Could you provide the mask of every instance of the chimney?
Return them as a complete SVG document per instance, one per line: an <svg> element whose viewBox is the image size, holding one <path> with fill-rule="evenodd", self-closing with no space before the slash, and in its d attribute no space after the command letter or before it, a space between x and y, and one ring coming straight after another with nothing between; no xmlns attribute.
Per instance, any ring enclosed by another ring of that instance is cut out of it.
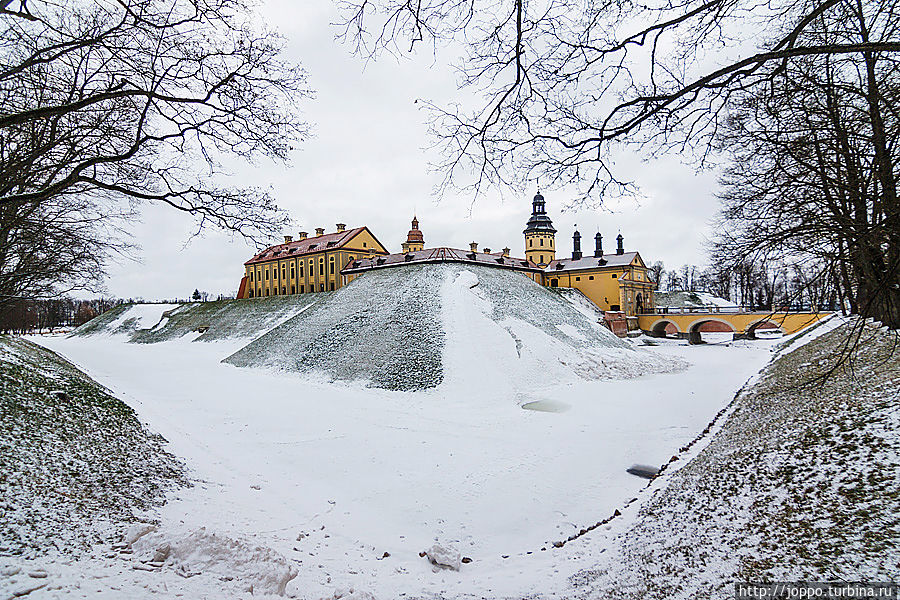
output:
<svg viewBox="0 0 900 600"><path fill-rule="evenodd" d="M473 242L470 243L470 249L472 253L478 252L477 251L478 247L478 243L473 241Z"/></svg>
<svg viewBox="0 0 900 600"><path fill-rule="evenodd" d="M491 253L491 249L486 247L483 250L483 251L485 254L489 254Z"/></svg>
<svg viewBox="0 0 900 600"><path fill-rule="evenodd" d="M316 237L321 236L324 234L325 230L324 228L317 228L315 229L316 233Z"/></svg>
<svg viewBox="0 0 900 600"><path fill-rule="evenodd" d="M617 237L617 246L616 255L620 255L624 254L624 249L623 242L624 238L620 233Z"/></svg>
<svg viewBox="0 0 900 600"><path fill-rule="evenodd" d="M506 247L504 247L502 253L503 257L509 257L510 255L510 248Z"/></svg>
<svg viewBox="0 0 900 600"><path fill-rule="evenodd" d="M582 258L581 245L581 234L576 230L573 236L573 247L572 260L578 260Z"/></svg>
<svg viewBox="0 0 900 600"><path fill-rule="evenodd" d="M291 243L293 238L289 235L285 235L284 238L284 243L286 244Z"/></svg>
<svg viewBox="0 0 900 600"><path fill-rule="evenodd" d="M308 235L308 233L304 231L300 231L298 235L298 240L303 240L307 239Z"/></svg>
<svg viewBox="0 0 900 600"><path fill-rule="evenodd" d="M594 258L602 258L603 254L602 243L602 236L598 230L595 236L595 247Z"/></svg>
<svg viewBox="0 0 900 600"><path fill-rule="evenodd" d="M336 230L338 233L343 232L345 231L346 227L347 226L343 223L337 223L336 226Z"/></svg>

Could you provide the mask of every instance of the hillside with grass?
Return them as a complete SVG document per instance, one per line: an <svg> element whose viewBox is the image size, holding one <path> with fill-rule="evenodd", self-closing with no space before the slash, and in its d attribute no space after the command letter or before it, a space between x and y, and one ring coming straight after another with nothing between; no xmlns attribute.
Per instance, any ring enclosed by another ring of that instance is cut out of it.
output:
<svg viewBox="0 0 900 600"><path fill-rule="evenodd" d="M802 345L790 346L735 398L732 411L707 447L683 468L654 482L638 512L610 542L586 539L585 543L610 546L595 568L583 570L571 579L580 599L731 598L735 581L891 581L900 565L900 369L898 333L857 319Z"/></svg>
<svg viewBox="0 0 900 600"><path fill-rule="evenodd" d="M405 391L433 388L450 378L470 378L486 368L502 380L520 382L533 379L536 385L556 380L628 377L677 370L685 365L679 361L664 360L634 348L598 323L598 316L579 308L569 299L511 270L460 264L429 264L396 267L368 272L323 301L308 308L228 357L225 362L239 366L318 374L330 380L359 381L371 387Z"/></svg>
<svg viewBox="0 0 900 600"><path fill-rule="evenodd" d="M187 484L184 465L165 450L165 439L144 429L133 410L57 354L20 338L0 336L0 556L34 557L53 551L72 552L89 549L95 544L119 539L126 524L139 520L153 520L152 510L165 501L165 492Z"/></svg>

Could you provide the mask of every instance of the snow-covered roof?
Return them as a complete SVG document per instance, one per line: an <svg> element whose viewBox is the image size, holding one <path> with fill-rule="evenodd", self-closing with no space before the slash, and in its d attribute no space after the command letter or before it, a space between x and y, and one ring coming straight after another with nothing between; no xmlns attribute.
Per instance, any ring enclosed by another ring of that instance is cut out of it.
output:
<svg viewBox="0 0 900 600"><path fill-rule="evenodd" d="M353 274L375 269L392 267L411 264L420 264L450 262L465 263L520 270L537 272L541 270L538 266L526 259L506 256L501 252L495 253L475 252L445 247L441 247L403 253L399 253L356 259L340 272L344 274Z"/></svg>
<svg viewBox="0 0 900 600"><path fill-rule="evenodd" d="M600 258L594 257L593 255L574 260L570 258L564 259L559 259L551 261L544 270L548 273L563 271L585 270L600 267L622 267L630 265L638 254L637 252L626 252L622 254L605 254Z"/></svg>
<svg viewBox="0 0 900 600"><path fill-rule="evenodd" d="M662 292L658 291L654 293L654 302L657 307L680 308L703 307L711 306L718 307L734 307L734 302L718 297L706 292L696 292L676 290Z"/></svg>

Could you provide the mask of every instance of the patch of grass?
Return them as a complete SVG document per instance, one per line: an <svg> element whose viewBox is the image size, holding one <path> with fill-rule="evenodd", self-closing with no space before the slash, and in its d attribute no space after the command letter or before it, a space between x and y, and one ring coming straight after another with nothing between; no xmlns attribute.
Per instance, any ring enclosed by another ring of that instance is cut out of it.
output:
<svg viewBox="0 0 900 600"><path fill-rule="evenodd" d="M0 555L34 556L56 549L69 553L118 536L124 524L149 517L144 513L163 503L167 489L187 484L184 466L163 448L165 440L142 427L133 410L57 354L20 338L0 336Z"/></svg>

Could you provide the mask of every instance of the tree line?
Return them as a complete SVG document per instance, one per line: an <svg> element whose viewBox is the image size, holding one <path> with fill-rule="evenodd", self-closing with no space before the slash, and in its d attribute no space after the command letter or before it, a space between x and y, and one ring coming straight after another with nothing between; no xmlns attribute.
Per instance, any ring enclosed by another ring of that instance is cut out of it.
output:
<svg viewBox="0 0 900 600"><path fill-rule="evenodd" d="M705 292L729 301L735 306L740 306L755 310L805 310L848 311L850 292L843 288L840 279L820 276L819 268L797 263L775 262L754 262L747 260L735 265L730 264L700 267L686 264L676 269L666 270L663 262L658 261L650 265L649 269L659 291L674 291Z"/></svg>

